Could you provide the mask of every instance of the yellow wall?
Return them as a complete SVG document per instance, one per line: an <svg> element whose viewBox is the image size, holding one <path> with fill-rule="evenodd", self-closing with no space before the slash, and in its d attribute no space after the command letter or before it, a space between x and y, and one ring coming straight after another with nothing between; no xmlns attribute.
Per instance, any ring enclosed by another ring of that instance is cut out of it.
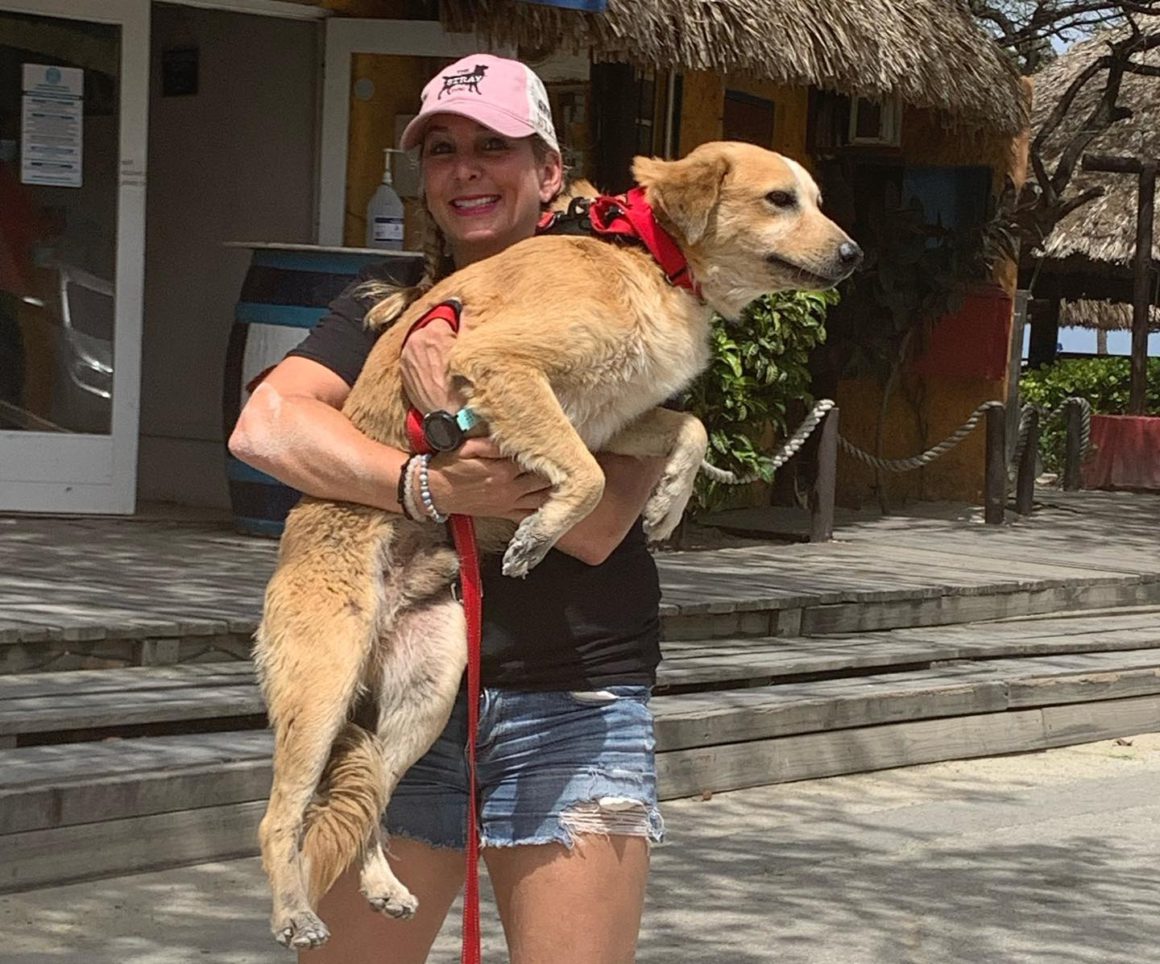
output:
<svg viewBox="0 0 1160 964"><path fill-rule="evenodd" d="M922 399L922 414L927 424L925 437L919 437L914 409L897 389L888 410L885 458L910 457L948 437L984 400L1007 401L1008 380L925 378L908 375L907 388ZM992 189L997 196L1008 176L1020 187L1027 175L1027 134L1011 137L943 126L934 112L908 108L904 113L901 142L902 153L912 164L987 165L994 170ZM884 483L889 503L906 497L981 503L985 457L982 422L965 441L925 469L903 474L887 473ZM873 380L844 380L838 388L842 435L860 447L873 453L875 426L882 394ZM874 473L863 464L843 455L838 475L839 501L848 505L861 505L874 500ZM1017 266L1006 261L996 266L993 278L1010 295L1016 287Z"/></svg>
<svg viewBox="0 0 1160 964"><path fill-rule="evenodd" d="M366 230L366 207L382 178L385 148L398 146L394 141L396 114L409 115L416 111L423 85L444 62L438 59L404 56L359 54L352 57L346 200L344 224L344 243L349 246L364 246ZM404 248L415 251L421 243L419 236L419 201L404 199L407 210ZM373 85L370 99L361 99L352 93L360 80Z"/></svg>
<svg viewBox="0 0 1160 964"><path fill-rule="evenodd" d="M736 90L771 101L775 104L774 137L769 147L808 164L809 160L806 156L806 137L809 93L807 88L786 86L767 81L761 81L704 71L694 71L683 74L680 134L678 156L683 156L700 144L722 138L725 89Z"/></svg>

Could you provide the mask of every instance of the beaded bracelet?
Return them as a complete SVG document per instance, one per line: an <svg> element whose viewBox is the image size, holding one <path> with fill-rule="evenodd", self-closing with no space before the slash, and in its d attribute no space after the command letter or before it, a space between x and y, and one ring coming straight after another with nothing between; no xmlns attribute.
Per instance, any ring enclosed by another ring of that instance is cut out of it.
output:
<svg viewBox="0 0 1160 964"><path fill-rule="evenodd" d="M404 517L412 521L420 521L420 517L415 512L411 503L411 474L413 463L419 456L412 454L405 461L400 471L397 488L397 499Z"/></svg>
<svg viewBox="0 0 1160 964"><path fill-rule="evenodd" d="M448 516L439 512L434 504L430 490L429 481L429 464L432 457L432 453L425 453L419 457L419 493L423 506L432 520L440 525L448 521Z"/></svg>

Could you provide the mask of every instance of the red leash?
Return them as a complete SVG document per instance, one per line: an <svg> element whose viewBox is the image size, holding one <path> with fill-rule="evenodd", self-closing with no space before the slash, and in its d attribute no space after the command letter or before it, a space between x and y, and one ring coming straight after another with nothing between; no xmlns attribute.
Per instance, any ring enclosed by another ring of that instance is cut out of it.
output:
<svg viewBox="0 0 1160 964"><path fill-rule="evenodd" d="M481 686L480 671L482 604L482 586L473 519L464 515L451 515L448 522L460 563L460 593L467 626L468 657L467 662L467 734L466 753L469 782L469 794L466 833L467 840L462 935L462 964L481 964L481 943L478 870L479 840L476 788L476 744ZM432 309L411 327L407 337L435 319L447 321L456 333L459 327L458 305L445 302ZM417 453L431 452L424 433L421 413L412 407L407 414L406 429L411 448Z"/></svg>

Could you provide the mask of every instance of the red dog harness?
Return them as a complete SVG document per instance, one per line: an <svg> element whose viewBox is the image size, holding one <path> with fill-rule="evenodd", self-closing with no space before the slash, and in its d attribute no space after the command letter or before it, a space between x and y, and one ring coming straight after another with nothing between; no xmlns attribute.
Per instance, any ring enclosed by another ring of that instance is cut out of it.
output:
<svg viewBox="0 0 1160 964"><path fill-rule="evenodd" d="M686 258L674 239L657 221L652 208L647 202L643 188L635 187L622 196L602 196L592 199L575 199L566 214L550 212L541 217L536 233L590 233L606 239L639 243L645 248L661 268L670 284L687 289L699 299L702 295L700 286L694 281ZM579 230L569 232L569 220L580 219L575 225Z"/></svg>

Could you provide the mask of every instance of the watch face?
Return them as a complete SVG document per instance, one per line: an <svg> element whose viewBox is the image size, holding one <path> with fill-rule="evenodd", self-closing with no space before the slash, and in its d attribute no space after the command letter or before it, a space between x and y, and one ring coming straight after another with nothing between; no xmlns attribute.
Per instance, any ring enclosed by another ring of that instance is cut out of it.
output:
<svg viewBox="0 0 1160 964"><path fill-rule="evenodd" d="M427 442L435 451L444 452L451 451L459 447L463 440L463 433L454 416L447 412L442 410L430 412L426 415L423 422L424 432Z"/></svg>

